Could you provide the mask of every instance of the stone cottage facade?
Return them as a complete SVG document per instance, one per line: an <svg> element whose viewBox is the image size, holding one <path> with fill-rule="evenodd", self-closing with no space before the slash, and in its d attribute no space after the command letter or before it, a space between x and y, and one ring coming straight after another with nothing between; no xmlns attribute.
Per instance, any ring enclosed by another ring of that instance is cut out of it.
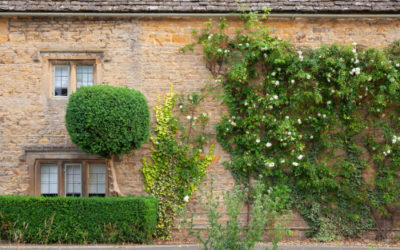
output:
<svg viewBox="0 0 400 250"><path fill-rule="evenodd" d="M211 17L226 16L240 10L240 4L232 0L217 1L203 0L138 1L134 0L84 0L78 1L52 0L0 1L0 194L39 195L110 195L112 189L109 171L106 161L98 156L84 154L71 143L65 128L64 118L68 95L81 86L95 84L105 84L134 88L144 93L151 108L156 105L157 95L167 93L172 82L176 93L187 93L199 90L211 77L206 67L200 50L184 54L179 53L179 48L192 41L191 30L202 27L203 23ZM381 47L400 39L400 2L396 0L367 1L279 0L262 1L254 0L240 1L252 10L273 9L268 23L274 36L287 39L298 46L317 47L323 44L335 42L346 44L354 42L366 47ZM141 171L141 158L149 153L150 143L140 149L115 161L117 178L122 194L145 195ZM216 175L216 193L233 187L234 182L230 173L221 163L229 159L229 155L216 145L216 160L207 171ZM224 111L212 102L208 102L202 107L211 117L214 125ZM309 227L300 217L295 215L290 226L298 237ZM206 218L194 199L189 206L197 212L195 221L199 229L204 226ZM227 20L235 25L237 18L230 16Z"/></svg>

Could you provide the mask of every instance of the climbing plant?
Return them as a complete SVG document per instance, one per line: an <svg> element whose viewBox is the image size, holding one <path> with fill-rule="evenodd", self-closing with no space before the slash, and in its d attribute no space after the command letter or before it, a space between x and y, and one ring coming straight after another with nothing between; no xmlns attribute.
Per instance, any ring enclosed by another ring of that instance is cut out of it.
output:
<svg viewBox="0 0 400 250"><path fill-rule="evenodd" d="M312 228L308 235L316 240L327 241L342 237L358 237L366 230L376 226L378 230L377 239L387 238L393 223L393 213L399 205L400 183L399 179L400 163L400 43L396 42L384 49L369 48L362 50L357 44L347 45L324 45L318 49L299 48L286 41L273 37L268 30L262 17L251 13L242 16L243 22L234 34L227 34L227 22L223 19L218 22L208 21L202 31L194 31L198 43L203 49L206 64L215 78L208 88L217 92L228 110L216 127L217 138L222 147L231 154L231 160L224 163L239 183L249 185L249 181L254 179L262 181L266 186L286 185L291 191L291 206L299 212ZM182 51L192 50L196 44L188 44Z"/></svg>
<svg viewBox="0 0 400 250"><path fill-rule="evenodd" d="M153 144L150 159L143 158L143 166L142 170L146 186L145 189L151 195L159 199L158 221L156 237L162 239L168 239L171 235L171 229L179 209L183 208L190 198L206 173L206 168L212 161L213 145L209 147L208 153L204 153L204 148L209 140L208 135L205 130L208 119L207 113L200 113L198 116L197 107L203 98L203 95L196 93L189 94L188 96L178 95L171 91L169 94L165 95L163 99L160 98L158 104L155 108L156 123L153 127L155 133L150 137Z"/></svg>

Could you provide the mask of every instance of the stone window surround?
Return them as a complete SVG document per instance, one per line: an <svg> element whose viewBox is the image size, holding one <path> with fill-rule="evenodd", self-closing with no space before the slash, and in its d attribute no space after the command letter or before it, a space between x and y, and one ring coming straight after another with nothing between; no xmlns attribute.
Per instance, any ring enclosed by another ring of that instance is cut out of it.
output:
<svg viewBox="0 0 400 250"><path fill-rule="evenodd" d="M33 62L42 62L42 78L41 91L48 99L57 100L68 100L69 94L76 90L76 65L93 65L94 85L102 83L103 62L108 61L104 59L104 51L96 50L88 50L64 49L60 50L44 49L40 49L33 58ZM61 65L59 64L70 65L70 84L68 96L56 96L54 95L53 70L53 65Z"/></svg>
<svg viewBox="0 0 400 250"><path fill-rule="evenodd" d="M110 196L110 185L109 181L110 175L110 168L107 160L97 155L87 154L80 151L74 148L70 149L64 148L66 149L37 148L39 149L26 149L25 154L22 160L28 165L28 169L30 180L29 182L28 195L35 196L41 196L40 175L40 164L53 163L58 164L58 192L59 196L65 196L65 177L63 169L64 163L82 163L82 197L88 196L89 170L89 164L106 164L106 192L105 196Z"/></svg>

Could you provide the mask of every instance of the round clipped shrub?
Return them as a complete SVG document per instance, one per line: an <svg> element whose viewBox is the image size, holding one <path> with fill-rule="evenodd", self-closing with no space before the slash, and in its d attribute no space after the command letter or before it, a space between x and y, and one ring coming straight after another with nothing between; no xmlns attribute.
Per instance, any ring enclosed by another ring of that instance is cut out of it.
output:
<svg viewBox="0 0 400 250"><path fill-rule="evenodd" d="M142 93L133 89L103 85L82 87L70 96L66 112L66 127L73 143L80 147L84 152L98 154L106 157L128 153L132 150L138 148L148 140L150 132L150 114L146 99Z"/></svg>

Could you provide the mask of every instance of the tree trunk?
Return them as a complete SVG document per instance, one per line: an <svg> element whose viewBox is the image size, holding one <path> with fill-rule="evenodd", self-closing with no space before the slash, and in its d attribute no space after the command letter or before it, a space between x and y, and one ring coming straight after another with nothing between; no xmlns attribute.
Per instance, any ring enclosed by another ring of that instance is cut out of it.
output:
<svg viewBox="0 0 400 250"><path fill-rule="evenodd" d="M109 164L111 172L110 189L111 196L124 196L124 195L120 190L117 179L114 162L115 155L112 155L109 159Z"/></svg>

